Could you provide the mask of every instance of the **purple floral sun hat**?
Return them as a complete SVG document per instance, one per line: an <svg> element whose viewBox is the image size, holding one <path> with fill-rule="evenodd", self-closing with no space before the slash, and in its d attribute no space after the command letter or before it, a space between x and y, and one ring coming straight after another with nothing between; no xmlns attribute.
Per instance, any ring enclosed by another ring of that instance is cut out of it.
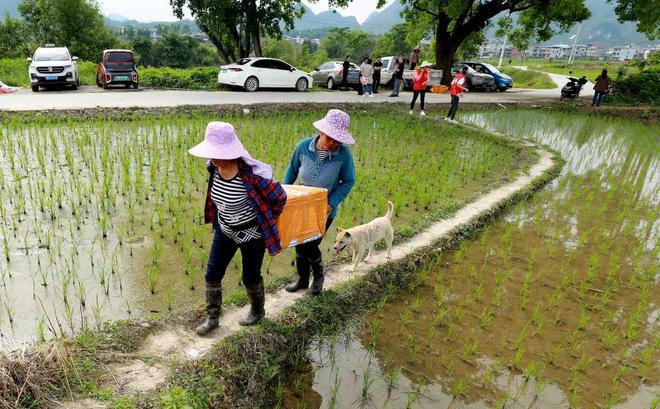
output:
<svg viewBox="0 0 660 409"><path fill-rule="evenodd" d="M323 119L314 122L313 124L316 129L332 138L340 143L350 145L355 144L355 141L348 129L350 124L350 117L346 112L336 109L330 109Z"/></svg>
<svg viewBox="0 0 660 409"><path fill-rule="evenodd" d="M209 122L205 132L205 137L203 141L189 150L189 153L194 156L203 158L228 160L241 158L246 164L250 166L255 174L264 178L271 179L273 174L270 166L251 157L249 153L244 147L237 135L234 128L231 124L223 122Z"/></svg>

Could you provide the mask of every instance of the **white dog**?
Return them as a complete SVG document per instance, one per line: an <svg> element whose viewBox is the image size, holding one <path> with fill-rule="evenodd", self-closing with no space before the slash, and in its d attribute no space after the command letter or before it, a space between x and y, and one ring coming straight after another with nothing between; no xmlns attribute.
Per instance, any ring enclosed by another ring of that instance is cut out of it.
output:
<svg viewBox="0 0 660 409"><path fill-rule="evenodd" d="M387 248L387 257L390 258L391 251L394 235L393 229L391 221L394 215L394 206L392 202L388 200L388 209L385 216L377 218L366 224L360 225L346 230L338 227L338 232L334 246L337 254L349 246L352 248L353 252L352 260L353 264L353 271L355 271L359 263L363 260L367 263L373 251L375 243L384 238Z"/></svg>

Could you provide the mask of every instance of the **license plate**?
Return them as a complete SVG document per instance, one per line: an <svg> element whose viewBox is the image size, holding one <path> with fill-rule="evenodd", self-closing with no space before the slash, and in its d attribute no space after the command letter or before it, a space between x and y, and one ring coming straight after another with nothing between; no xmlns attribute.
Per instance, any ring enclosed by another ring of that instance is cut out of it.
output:
<svg viewBox="0 0 660 409"><path fill-rule="evenodd" d="M47 81L51 81L58 80L58 76L47 76L45 77Z"/></svg>
<svg viewBox="0 0 660 409"><path fill-rule="evenodd" d="M131 79L127 76L114 76L113 79L115 81L128 81Z"/></svg>
<svg viewBox="0 0 660 409"><path fill-rule="evenodd" d="M349 75L350 78L356 78L358 77L358 73L356 72L351 72Z"/></svg>

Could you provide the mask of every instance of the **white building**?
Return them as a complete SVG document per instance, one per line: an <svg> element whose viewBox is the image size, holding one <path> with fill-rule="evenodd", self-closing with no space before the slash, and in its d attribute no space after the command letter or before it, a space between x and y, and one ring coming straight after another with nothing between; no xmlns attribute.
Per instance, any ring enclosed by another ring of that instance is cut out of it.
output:
<svg viewBox="0 0 660 409"><path fill-rule="evenodd" d="M642 54L642 50L640 47L630 44L632 45L618 46L612 47L608 50L607 55L609 59L621 61L625 61L632 60L635 56Z"/></svg>
<svg viewBox="0 0 660 409"><path fill-rule="evenodd" d="M530 58L553 59L563 59L568 58L571 48L571 46L563 44L556 44L558 45L546 46L533 46L530 52Z"/></svg>

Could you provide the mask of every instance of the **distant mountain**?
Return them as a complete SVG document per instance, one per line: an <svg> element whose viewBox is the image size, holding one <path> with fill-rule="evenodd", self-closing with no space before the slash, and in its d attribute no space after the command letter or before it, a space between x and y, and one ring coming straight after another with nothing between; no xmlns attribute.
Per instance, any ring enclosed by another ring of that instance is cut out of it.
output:
<svg viewBox="0 0 660 409"><path fill-rule="evenodd" d="M4 18L8 13L12 17L16 17L19 15L18 11L18 7L17 7L21 0L0 0L0 20L4 20Z"/></svg>
<svg viewBox="0 0 660 409"><path fill-rule="evenodd" d="M339 12L332 10L323 11L317 15L307 6L303 4L299 6L306 11L301 18L295 21L295 29L290 31L291 34L296 34L307 31L334 27L355 29L360 27L360 25L354 16L342 16Z"/></svg>
<svg viewBox="0 0 660 409"><path fill-rule="evenodd" d="M402 23L403 21L401 14L403 10L403 5L397 0L389 6L379 11L378 10L371 13L365 21L361 24L361 29L371 34L382 34L390 30L394 25Z"/></svg>
<svg viewBox="0 0 660 409"><path fill-rule="evenodd" d="M129 19L126 17L122 15L115 13L111 13L105 16L106 17L111 20L122 23L127 22Z"/></svg>

